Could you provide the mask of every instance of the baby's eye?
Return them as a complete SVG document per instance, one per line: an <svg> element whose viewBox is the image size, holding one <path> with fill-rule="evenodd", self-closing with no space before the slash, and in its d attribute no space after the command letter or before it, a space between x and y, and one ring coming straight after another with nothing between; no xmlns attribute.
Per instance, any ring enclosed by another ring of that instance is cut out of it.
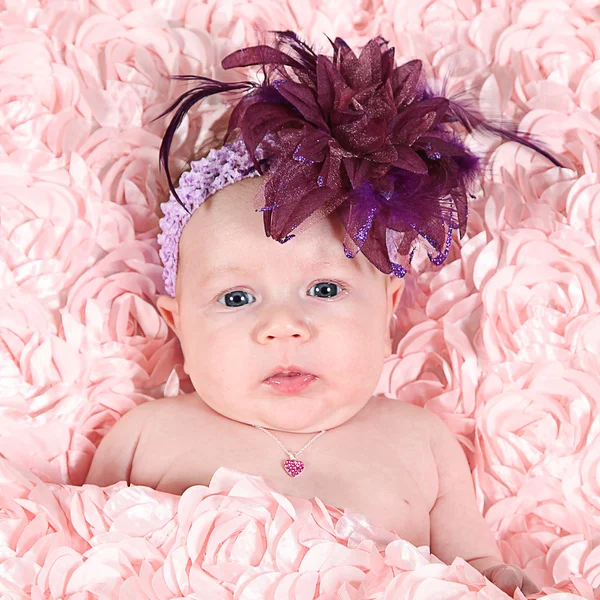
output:
<svg viewBox="0 0 600 600"><path fill-rule="evenodd" d="M309 295L314 296L321 298L329 298L334 297L338 295L341 288L339 285L333 282L319 282L313 286L309 289ZM313 294L310 292L313 288L317 291Z"/></svg>
<svg viewBox="0 0 600 600"><path fill-rule="evenodd" d="M252 296L249 293L241 290L233 290L222 295L218 300L220 303L224 304L229 307L237 307L249 304L256 300L248 301L245 296ZM221 298L225 298L225 302L221 302Z"/></svg>

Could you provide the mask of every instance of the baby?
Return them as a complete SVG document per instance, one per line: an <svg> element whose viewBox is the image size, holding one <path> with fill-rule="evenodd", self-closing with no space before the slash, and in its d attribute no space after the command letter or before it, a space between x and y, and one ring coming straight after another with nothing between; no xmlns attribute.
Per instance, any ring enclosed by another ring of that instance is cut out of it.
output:
<svg viewBox="0 0 600 600"><path fill-rule="evenodd" d="M442 420L429 411L402 401L373 396L385 359L392 351L395 313L403 292L405 270L385 246L365 241L364 232L351 221L367 200L344 213L340 198L341 179L334 177L336 143L348 133L339 128L337 142L328 137L329 158L322 146L298 161L300 142L312 133L289 125L292 118L305 124L321 121L312 149L326 131L335 132L335 118L322 118L334 105L320 94L321 117L307 108L312 96L304 94L301 112L288 113L288 128L271 149L278 159L267 173L245 170L232 154L216 177L207 170L210 160L192 167L204 187L200 200L187 174L181 177L179 191L186 189L185 212L172 196L171 226L163 225L164 236L175 235L173 254L163 253L167 294L157 298L160 312L181 342L185 368L195 392L146 403L127 413L102 439L85 482L105 486L121 481L178 494L196 484L208 485L217 468L225 467L260 476L283 494L310 499L317 495L324 503L361 514L417 546L426 545L446 564L459 555L512 596L517 586L527 595L540 591L519 567L504 564L493 536L477 507L469 465L459 444ZM388 149L407 183L431 161L449 160L464 150L451 150L441 136L408 136L412 139ZM241 127L247 147L259 128L282 123L283 98L301 97L301 84L286 88L278 80L278 102L261 122L256 109L232 115L230 128ZM365 131L352 142L363 162L343 165L356 191L377 180L384 155L369 163L378 147L356 149L367 137ZM344 89L333 69L350 57L337 37L333 63L320 54L316 63L321 89L325 75L334 82L336 107ZM330 208L306 228L299 227L302 198L322 195ZM410 106L418 100L439 111L421 92L400 90L401 81L420 81L414 72L397 74L392 90ZM381 40L372 40L360 56L364 76L365 60L381 60ZM250 47L237 63L223 59L224 67L257 64ZM317 183L303 195L302 187L313 173ZM288 31L280 37L297 48L299 41ZM337 158L351 158L348 138ZM419 224L411 226L435 245L435 240ZM243 172L232 184L224 173ZM376 119L386 115L380 97ZM373 121L369 133L380 131L380 122ZM278 211L287 212L287 220L276 220ZM390 199L390 188L381 187L383 196ZM361 95L362 107L368 106L367 95ZM426 132L438 126L429 119ZM284 62L283 53L269 59ZM413 116L423 120L426 110ZM369 234L375 241L375 224Z"/></svg>
<svg viewBox="0 0 600 600"><path fill-rule="evenodd" d="M261 178L249 178L221 189L198 208L181 234L177 297L159 296L158 309L180 339L185 360L184 368L196 389L194 393L143 404L128 413L103 437L85 482L105 486L122 480L177 494L196 484L208 485L215 471L222 466L264 477L284 494L307 498L318 496L322 502L361 513L417 546L429 545L433 554L448 563L459 555L480 570L503 563L493 537L477 507L470 472L463 450L440 418L427 410L400 401L372 396L391 346L394 313L402 293L404 280L380 273L361 253L350 261L343 253L343 226L331 217L322 220L287 244L278 244L264 235L261 215L254 212L252 200ZM327 432L305 450L306 470L292 479L281 466L283 450L255 424L273 433L288 450L300 449L320 431ZM524 576L523 592L533 592L538 588ZM279 372L300 372L292 378Z"/></svg>

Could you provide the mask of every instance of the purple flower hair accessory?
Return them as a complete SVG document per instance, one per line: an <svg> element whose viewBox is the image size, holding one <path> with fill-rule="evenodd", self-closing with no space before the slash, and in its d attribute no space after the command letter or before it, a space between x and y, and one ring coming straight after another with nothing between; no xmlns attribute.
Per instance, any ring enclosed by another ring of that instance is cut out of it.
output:
<svg viewBox="0 0 600 600"><path fill-rule="evenodd" d="M418 246L427 242L437 254L427 251L430 261L439 266L448 255L453 229L458 229L461 238L466 234L469 189L482 172L482 159L468 150L454 127L460 124L467 132L493 134L528 146L560 167L564 166L527 135L510 126L495 125L470 108L466 100L434 93L423 76L421 60L412 60L395 68L394 51L380 35L368 42L357 57L342 38L335 39L332 58L316 53L291 31L277 31L274 47L265 45L243 48L222 59L223 69L261 65L264 77L262 83L246 82L227 83L189 74L173 78L200 80L198 87L183 94L160 118L181 104L170 122L160 147L160 160L165 169L172 195L165 205L170 217L161 221L161 227L169 227L169 235L158 236L164 263L167 292L173 296L178 240L185 222L183 215L198 207L189 199L209 195L211 177L218 177L218 189L231 182L228 161L241 161L240 154L224 152L225 161L214 171L215 154L197 162L196 169L206 173L200 181L183 174L179 186L186 199L183 203L172 183L168 167L168 156L173 136L187 111L200 100L212 94L246 89L247 93L238 100L230 116L225 141L238 129L246 151L244 165L253 165L252 176L268 174L263 183L264 204L262 208L265 234L283 244L330 213L335 213L345 225L344 251L350 259L360 252L381 272L403 278Z"/></svg>

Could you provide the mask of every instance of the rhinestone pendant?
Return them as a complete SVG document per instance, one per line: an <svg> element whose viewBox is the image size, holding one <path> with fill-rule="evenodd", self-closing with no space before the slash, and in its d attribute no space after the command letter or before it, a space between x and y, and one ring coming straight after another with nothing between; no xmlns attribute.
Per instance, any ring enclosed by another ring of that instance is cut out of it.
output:
<svg viewBox="0 0 600 600"><path fill-rule="evenodd" d="M284 468L287 473L290 477L295 477L301 474L304 469L304 464L301 460L293 459L289 459L284 461Z"/></svg>

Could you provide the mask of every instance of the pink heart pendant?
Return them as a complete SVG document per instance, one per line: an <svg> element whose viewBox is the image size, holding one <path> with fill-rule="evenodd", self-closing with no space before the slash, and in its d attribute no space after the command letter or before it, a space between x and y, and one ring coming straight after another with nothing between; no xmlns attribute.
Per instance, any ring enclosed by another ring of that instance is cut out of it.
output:
<svg viewBox="0 0 600 600"><path fill-rule="evenodd" d="M284 468L289 476L294 477L298 476L304 469L304 463L299 460L295 460L289 459L284 461Z"/></svg>

